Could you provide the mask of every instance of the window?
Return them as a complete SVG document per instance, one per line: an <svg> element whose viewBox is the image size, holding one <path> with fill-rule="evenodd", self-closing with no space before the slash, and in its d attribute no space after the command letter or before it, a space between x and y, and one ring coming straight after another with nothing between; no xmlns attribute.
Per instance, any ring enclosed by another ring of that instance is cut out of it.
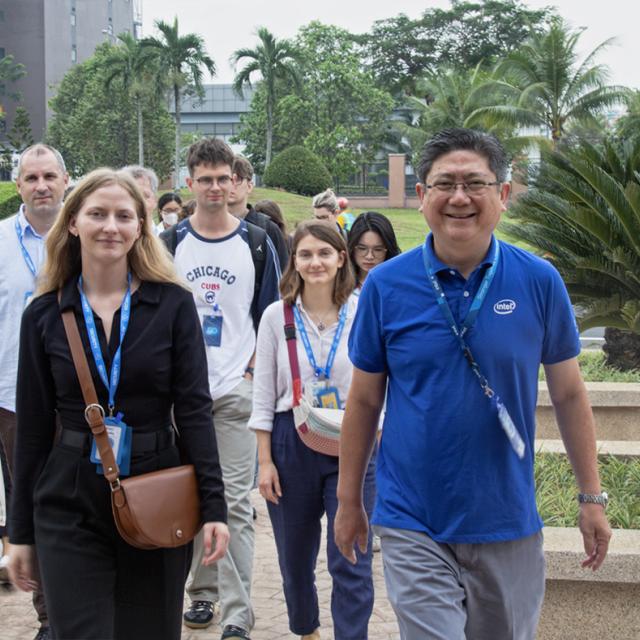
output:
<svg viewBox="0 0 640 640"><path fill-rule="evenodd" d="M75 45L72 46L71 55L71 61L74 63L78 62L77 61L77 49Z"/></svg>
<svg viewBox="0 0 640 640"><path fill-rule="evenodd" d="M76 27L76 16L75 12L72 12L70 18L70 23L72 27Z"/></svg>

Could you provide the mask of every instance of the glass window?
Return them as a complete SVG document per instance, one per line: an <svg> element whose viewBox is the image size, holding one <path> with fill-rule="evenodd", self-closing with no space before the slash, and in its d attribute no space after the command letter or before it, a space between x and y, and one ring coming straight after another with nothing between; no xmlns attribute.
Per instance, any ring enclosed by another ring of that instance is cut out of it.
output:
<svg viewBox="0 0 640 640"><path fill-rule="evenodd" d="M76 25L76 16L75 12L72 12L70 18L70 22L72 27L75 27Z"/></svg>
<svg viewBox="0 0 640 640"><path fill-rule="evenodd" d="M71 53L71 61L74 63L78 62L77 61L77 50L75 46L75 44L72 48Z"/></svg>

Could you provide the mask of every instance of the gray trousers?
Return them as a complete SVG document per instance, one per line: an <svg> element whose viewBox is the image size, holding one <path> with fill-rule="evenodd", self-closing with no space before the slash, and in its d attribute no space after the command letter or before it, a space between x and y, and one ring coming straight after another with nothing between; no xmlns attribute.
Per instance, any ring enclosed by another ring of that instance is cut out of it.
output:
<svg viewBox="0 0 640 640"><path fill-rule="evenodd" d="M534 640L544 595L545 576L542 531L523 539L503 542L476 544L440 544L422 532L374 526L374 531L381 539L384 573L388 596L397 617L402 640Z"/></svg>
<svg viewBox="0 0 640 640"><path fill-rule="evenodd" d="M190 576L186 589L191 601L202 600L220 603L221 626L235 625L249 631L253 628L255 620L250 598L254 549L254 528L250 498L253 482L256 454L256 436L246 427L252 408L252 383L244 379L229 393L213 402L214 424L228 510L228 525L230 533L230 541L227 554L215 564L207 567L202 565L203 551L202 534L196 536Z"/></svg>

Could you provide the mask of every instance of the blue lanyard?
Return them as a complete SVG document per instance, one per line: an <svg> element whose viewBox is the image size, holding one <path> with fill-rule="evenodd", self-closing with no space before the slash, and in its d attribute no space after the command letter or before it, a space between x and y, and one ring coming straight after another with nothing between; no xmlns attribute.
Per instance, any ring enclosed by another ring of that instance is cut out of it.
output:
<svg viewBox="0 0 640 640"><path fill-rule="evenodd" d="M128 327L131 310L131 274L128 272L127 279L128 285L121 306L120 331L120 342L112 363L111 374L109 379L105 363L102 354L92 310L83 291L81 275L78 281L78 288L80 293L84 318L88 334L93 357L101 379L108 392L108 403L109 415L112 416L115 405L115 396L119 383L121 368L121 348Z"/></svg>
<svg viewBox="0 0 640 640"><path fill-rule="evenodd" d="M483 390L488 397L492 397L493 393L486 379L481 373L464 338L468 330L472 327L485 300L487 293L495 275L499 261L500 249L499 241L496 239L496 248L494 261L490 268L486 271L478 291L464 320L461 327L456 323L439 280L429 260L426 240L422 248L423 261L427 275L436 296L438 306L448 322L452 332L459 342L464 355L478 379Z"/></svg>
<svg viewBox="0 0 640 640"><path fill-rule="evenodd" d="M18 240L22 253L25 262L27 266L34 278L36 277L37 271L34 263L24 244L23 237L23 232L18 219L19 216L16 216L15 223L15 229Z"/></svg>
<svg viewBox="0 0 640 640"><path fill-rule="evenodd" d="M317 378L330 379L330 374L336 355L338 346L346 323L347 306L345 303L340 310L338 324L328 356L326 363L324 368L319 367L315 358L304 323L299 310L296 305L293 305L294 314L297 327L310 364Z"/></svg>

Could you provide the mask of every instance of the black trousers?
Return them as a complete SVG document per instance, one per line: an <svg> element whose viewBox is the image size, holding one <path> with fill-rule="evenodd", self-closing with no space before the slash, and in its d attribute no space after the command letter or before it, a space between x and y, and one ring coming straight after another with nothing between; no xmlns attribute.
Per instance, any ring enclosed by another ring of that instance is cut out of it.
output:
<svg viewBox="0 0 640 640"><path fill-rule="evenodd" d="M111 511L110 490L107 482L88 458L88 453L58 443L54 448L36 485L34 496L34 519L36 540L53 638L60 640L123 640L130 639L179 640L181 633L184 585L191 561L191 544L178 548L147 551L134 548L123 541L116 530ZM132 460L132 476L181 464L176 446L171 447Z"/></svg>

